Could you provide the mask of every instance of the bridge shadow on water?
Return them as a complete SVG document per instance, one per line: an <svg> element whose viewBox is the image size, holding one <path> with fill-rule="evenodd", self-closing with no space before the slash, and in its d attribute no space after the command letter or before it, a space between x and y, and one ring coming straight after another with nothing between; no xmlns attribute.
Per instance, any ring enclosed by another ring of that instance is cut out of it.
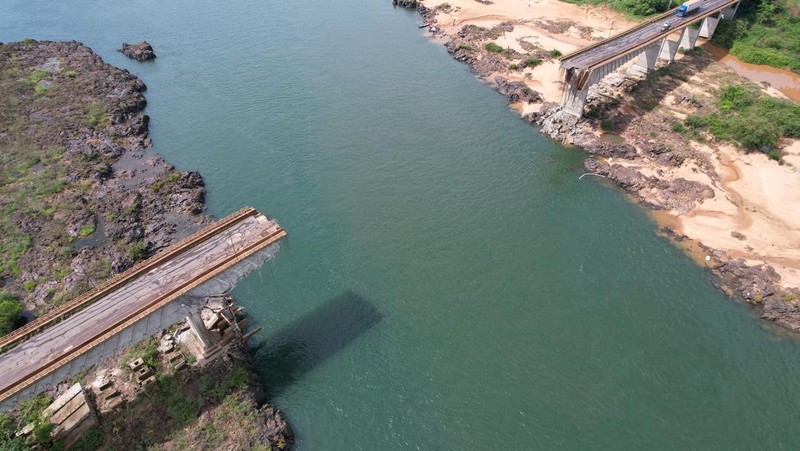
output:
<svg viewBox="0 0 800 451"><path fill-rule="evenodd" d="M352 291L348 291L331 299L272 335L251 349L256 367L263 376L268 398L273 398L334 354L342 350L382 320L383 316L371 303Z"/></svg>

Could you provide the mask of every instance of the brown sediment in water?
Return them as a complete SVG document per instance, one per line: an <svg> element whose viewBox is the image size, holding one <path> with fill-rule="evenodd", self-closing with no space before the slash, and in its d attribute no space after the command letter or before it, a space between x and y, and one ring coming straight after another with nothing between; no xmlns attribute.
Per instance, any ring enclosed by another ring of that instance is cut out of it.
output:
<svg viewBox="0 0 800 451"><path fill-rule="evenodd" d="M732 68L737 74L757 83L765 82L796 102L800 102L800 75L789 70L775 68L770 66L753 64L747 63L740 60L735 56L730 54L726 49L716 46L709 42L702 45L701 47L711 55L714 60Z"/></svg>

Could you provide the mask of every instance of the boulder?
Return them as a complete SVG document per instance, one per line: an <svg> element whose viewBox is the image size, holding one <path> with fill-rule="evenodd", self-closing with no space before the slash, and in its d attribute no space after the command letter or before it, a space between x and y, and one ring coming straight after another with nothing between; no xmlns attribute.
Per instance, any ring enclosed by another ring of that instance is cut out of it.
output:
<svg viewBox="0 0 800 451"><path fill-rule="evenodd" d="M123 43L122 48L117 50L119 51L129 58L142 62L152 60L157 58L151 45L145 41L134 44Z"/></svg>

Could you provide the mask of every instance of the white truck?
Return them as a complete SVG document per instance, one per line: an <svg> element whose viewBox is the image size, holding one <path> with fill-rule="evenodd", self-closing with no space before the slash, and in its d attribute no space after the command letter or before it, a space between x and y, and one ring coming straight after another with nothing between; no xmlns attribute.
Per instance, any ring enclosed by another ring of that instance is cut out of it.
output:
<svg viewBox="0 0 800 451"><path fill-rule="evenodd" d="M691 14L700 9L702 5L707 0L691 0L684 3L676 10L675 15L679 17L685 17Z"/></svg>

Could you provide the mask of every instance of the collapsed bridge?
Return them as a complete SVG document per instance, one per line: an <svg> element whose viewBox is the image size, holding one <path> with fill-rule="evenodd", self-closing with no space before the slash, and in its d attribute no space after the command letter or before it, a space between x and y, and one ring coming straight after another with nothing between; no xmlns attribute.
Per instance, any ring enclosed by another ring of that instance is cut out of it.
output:
<svg viewBox="0 0 800 451"><path fill-rule="evenodd" d="M197 232L159 254L138 264L80 297L65 304L0 339L0 410L7 410L21 400L54 386L94 364L186 317L192 329L203 326L198 311L206 297L227 292L249 273L277 254L280 240L287 235L277 222L250 208L245 208Z"/></svg>
<svg viewBox="0 0 800 451"><path fill-rule="evenodd" d="M711 38L720 20L729 20L733 18L741 0L705 0L693 14L681 17L674 15L679 8L664 13L616 35L565 55L559 58L565 87L562 105L564 110L577 116L582 116L589 88L606 76L636 58L633 69L643 73L651 72L659 59L672 62L679 48L690 50L694 48L698 37ZM679 35L677 40L670 40L675 34Z"/></svg>

